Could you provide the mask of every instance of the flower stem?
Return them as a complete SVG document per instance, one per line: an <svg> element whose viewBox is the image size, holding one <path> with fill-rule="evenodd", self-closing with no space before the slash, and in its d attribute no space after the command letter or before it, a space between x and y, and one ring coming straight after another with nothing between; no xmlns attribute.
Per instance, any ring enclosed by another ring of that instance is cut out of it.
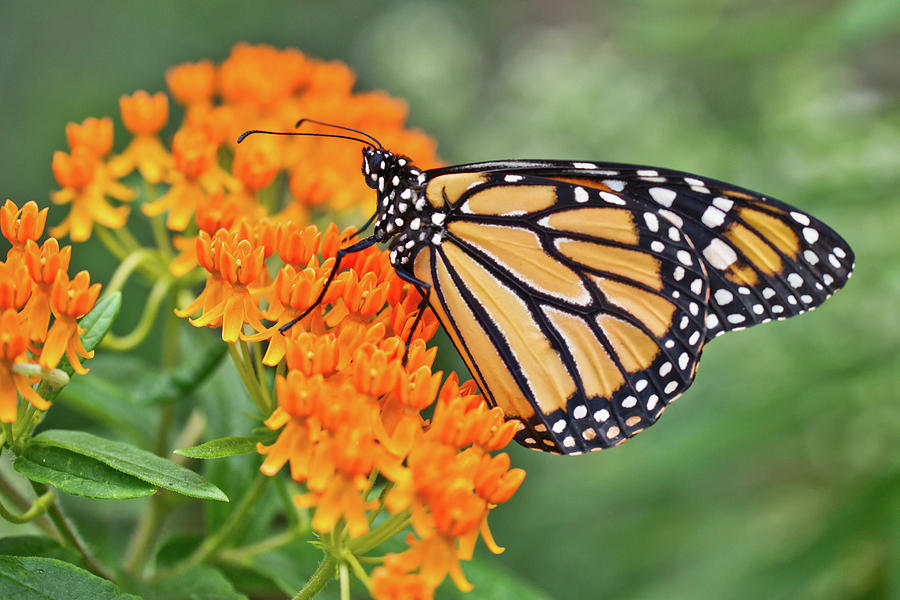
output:
<svg viewBox="0 0 900 600"><path fill-rule="evenodd" d="M27 510L19 515L12 512L0 503L0 517L10 522L17 524L22 524L27 523L46 513L55 499L55 495L52 490L48 490L47 492L35 499Z"/></svg>
<svg viewBox="0 0 900 600"><path fill-rule="evenodd" d="M346 562L342 562L339 566L340 596L340 600L350 600L350 590L349 571Z"/></svg>
<svg viewBox="0 0 900 600"><path fill-rule="evenodd" d="M301 590L294 596L292 600L308 600L312 598L328 584L332 579L337 568L338 560L329 554L326 554L319 566Z"/></svg>
<svg viewBox="0 0 900 600"><path fill-rule="evenodd" d="M120 336L108 333L101 342L101 348L122 352L133 349L146 339L152 330L162 301L169 290L172 283L170 279L160 279L151 290L138 323L130 333Z"/></svg>
<svg viewBox="0 0 900 600"><path fill-rule="evenodd" d="M153 257L154 252L146 248L141 248L132 252L122 259L103 291L104 295L120 290L133 272Z"/></svg>
<svg viewBox="0 0 900 600"><path fill-rule="evenodd" d="M81 555L90 571L99 576L109 580L113 580L112 574L94 557L72 523L65 516L57 500L48 507L47 514L62 536L65 542L73 547ZM48 491L47 486L38 483L32 482L35 491L43 497Z"/></svg>
<svg viewBox="0 0 900 600"><path fill-rule="evenodd" d="M298 533L297 528L291 528L286 531L251 544L237 548L220 550L218 557L222 560L238 564L241 564L254 556L268 552L290 543L298 537Z"/></svg>
<svg viewBox="0 0 900 600"><path fill-rule="evenodd" d="M25 511L30 504L28 500L4 478L0 476L0 493L21 510ZM32 522L47 533L51 537L61 543L65 542L59 532L50 521L45 514L36 518Z"/></svg>
<svg viewBox="0 0 900 600"><path fill-rule="evenodd" d="M400 513L392 515L386 519L377 527L364 535L349 541L347 547L353 554L358 555L363 554L374 548L395 536L409 525L410 518L408 510Z"/></svg>
<svg viewBox="0 0 900 600"><path fill-rule="evenodd" d="M252 367L244 359L237 343L228 343L228 351L249 395L262 415L268 416L270 412L264 398L262 398L258 382L252 372Z"/></svg>
<svg viewBox="0 0 900 600"><path fill-rule="evenodd" d="M114 237L107 228L98 225L95 229L98 237L105 247L116 257L121 261L124 261L127 257L129 253Z"/></svg>
<svg viewBox="0 0 900 600"><path fill-rule="evenodd" d="M249 511L255 506L265 490L270 478L264 474L260 472L239 503L228 517L219 530L204 540L196 550L174 570L181 571L185 569L202 563L214 556L221 550L223 545L231 539L246 523Z"/></svg>

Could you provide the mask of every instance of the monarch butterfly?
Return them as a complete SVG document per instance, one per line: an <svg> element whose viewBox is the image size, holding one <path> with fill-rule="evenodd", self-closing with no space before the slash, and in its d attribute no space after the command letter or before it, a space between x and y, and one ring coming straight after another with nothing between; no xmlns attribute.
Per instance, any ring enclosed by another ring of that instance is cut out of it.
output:
<svg viewBox="0 0 900 600"><path fill-rule="evenodd" d="M855 262L849 245L828 226L794 207L737 186L684 172L629 164L548 160L502 160L420 170L406 157L389 152L372 135L350 128L302 119L346 131L349 135L247 131L239 140L255 132L349 139L364 143L362 169L367 184L377 192L377 210L360 231L374 223L373 234L338 252L328 287L344 255L386 242L397 275L415 286L429 305L445 328L488 401L521 424L515 440L528 448L571 455L615 446L655 423L664 409L691 385L705 343L726 332L801 314L821 304L848 280Z"/></svg>

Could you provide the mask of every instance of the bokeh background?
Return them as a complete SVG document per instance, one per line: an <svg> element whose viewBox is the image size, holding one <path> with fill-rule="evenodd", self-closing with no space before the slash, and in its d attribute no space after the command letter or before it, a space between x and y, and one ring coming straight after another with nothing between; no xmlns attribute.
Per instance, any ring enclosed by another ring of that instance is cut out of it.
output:
<svg viewBox="0 0 900 600"><path fill-rule="evenodd" d="M513 461L530 473L517 496L492 515L493 534L508 551L488 560L510 576L496 588L518 598L900 598L900 90L900 3L895 0L803 0L794 2L718 0L478 1L183 2L168 0L149 3L0 2L0 198L46 203L54 184L49 166L53 150L65 148L64 123L117 112L117 98L136 89L164 90L164 69L185 60L223 59L237 40L297 47L314 56L346 60L359 74L359 89L384 89L409 101L411 122L437 138L442 159L452 163L508 157L573 158L643 163L691 171L763 191L813 213L845 236L857 253L857 271L845 290L812 314L718 339L708 347L694 385L659 424L620 448L588 456L561 458L513 448ZM450 351L441 354L447 368L464 369Z"/></svg>

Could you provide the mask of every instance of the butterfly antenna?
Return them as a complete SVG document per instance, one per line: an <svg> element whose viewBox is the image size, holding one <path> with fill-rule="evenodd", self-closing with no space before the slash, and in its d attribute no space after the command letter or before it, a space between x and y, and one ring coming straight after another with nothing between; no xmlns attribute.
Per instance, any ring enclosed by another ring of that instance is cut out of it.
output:
<svg viewBox="0 0 900 600"><path fill-rule="evenodd" d="M383 145L373 136L363 131L340 125L333 124L308 118L300 118L295 125L295 128L299 128L303 123L307 122L323 126L335 128L353 132L364 136L374 141L377 145L379 149L384 149Z"/></svg>
<svg viewBox="0 0 900 600"><path fill-rule="evenodd" d="M299 136L318 137L344 139L360 142L374 149L375 147L370 141L356 137L334 134L315 133L305 132L286 132L262 130L249 130L242 133L237 139L237 143L241 143L244 139L250 135L255 134L279 135L286 136Z"/></svg>

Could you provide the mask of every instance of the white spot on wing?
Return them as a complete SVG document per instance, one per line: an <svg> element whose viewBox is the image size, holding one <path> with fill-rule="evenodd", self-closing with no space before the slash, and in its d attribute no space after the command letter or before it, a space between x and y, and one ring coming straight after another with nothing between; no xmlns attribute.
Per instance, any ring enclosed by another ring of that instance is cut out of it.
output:
<svg viewBox="0 0 900 600"><path fill-rule="evenodd" d="M648 190L653 200L662 205L667 207L671 207L676 196L676 193L671 189L659 187L653 187Z"/></svg>
<svg viewBox="0 0 900 600"><path fill-rule="evenodd" d="M727 244L719 238L714 238L703 251L703 255L709 264L715 268L722 270L726 269L737 260L736 252Z"/></svg>
<svg viewBox="0 0 900 600"><path fill-rule="evenodd" d="M725 219L725 213L714 206L709 206L702 215L701 220L703 224L710 228L715 228L723 224Z"/></svg>

